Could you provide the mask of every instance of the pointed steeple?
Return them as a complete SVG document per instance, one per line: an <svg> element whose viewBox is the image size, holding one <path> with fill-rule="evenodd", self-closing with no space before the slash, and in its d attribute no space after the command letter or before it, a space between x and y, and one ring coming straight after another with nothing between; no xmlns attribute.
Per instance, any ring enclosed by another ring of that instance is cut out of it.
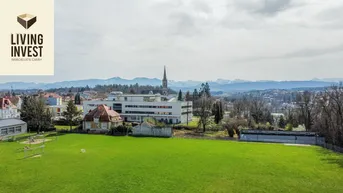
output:
<svg viewBox="0 0 343 193"><path fill-rule="evenodd" d="M163 91L163 95L168 95L168 84L166 72L166 68L164 65L164 73L162 83Z"/></svg>
<svg viewBox="0 0 343 193"><path fill-rule="evenodd" d="M166 67L164 65L164 71L163 80L167 80L166 71Z"/></svg>

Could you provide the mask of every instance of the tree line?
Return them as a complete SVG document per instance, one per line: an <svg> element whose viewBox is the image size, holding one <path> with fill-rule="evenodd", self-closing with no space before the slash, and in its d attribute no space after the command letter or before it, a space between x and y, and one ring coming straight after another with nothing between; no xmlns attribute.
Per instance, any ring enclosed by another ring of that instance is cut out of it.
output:
<svg viewBox="0 0 343 193"><path fill-rule="evenodd" d="M42 131L46 131L51 129L54 127L51 113L46 104L45 105L46 100L44 98L37 96L24 96L23 101L20 112L21 112L21 120L26 121L27 125L29 131L35 131L38 133ZM73 125L75 121L79 122L80 115L82 114L77 108L72 100L70 100L67 105L67 110L61 113L64 118L64 123L69 125L71 131Z"/></svg>
<svg viewBox="0 0 343 193"><path fill-rule="evenodd" d="M281 111L285 116L280 117L277 123L275 123L278 127L290 130L294 127L298 127L298 125L304 125L306 131L311 131L316 132L325 137L327 143L330 143L334 145L343 146L343 83L338 83L340 84L328 87L321 91L301 91L297 92L294 101L291 105L284 107ZM274 119L271 115L272 109L272 105L264 101L262 97L252 97L247 95L233 101L233 107L231 115L236 118L242 118L248 120L248 127L251 127L255 124L265 123L266 124L273 124Z"/></svg>
<svg viewBox="0 0 343 193"><path fill-rule="evenodd" d="M118 91L122 92L126 94L147 94L151 91L153 91L153 93L158 93L162 94L163 89L162 86L141 85L140 86L137 82L136 84L126 85L118 84L98 85L92 88L87 85L88 86L82 87L71 87L57 88L45 90L48 92L68 93L69 92L81 92L93 90L94 91L100 92L109 93L113 91ZM173 89L168 89L168 93L172 94L176 94L176 91L172 90Z"/></svg>

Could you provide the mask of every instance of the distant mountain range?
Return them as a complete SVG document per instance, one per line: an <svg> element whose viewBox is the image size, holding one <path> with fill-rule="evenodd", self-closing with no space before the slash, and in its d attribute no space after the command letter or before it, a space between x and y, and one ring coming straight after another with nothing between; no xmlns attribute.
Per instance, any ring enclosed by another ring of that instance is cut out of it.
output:
<svg viewBox="0 0 343 193"><path fill-rule="evenodd" d="M343 81L343 79L316 79L304 81L270 81L266 80L260 81L232 80L219 79L215 81L208 81L211 87L211 91L220 92L227 92L244 91L255 90L278 89L308 88L330 86L339 82L339 81ZM109 79L91 79L70 81L66 81L51 83L44 83L22 82L14 82L0 83L0 90L9 90L12 86L14 90L37 89L44 89L71 87L79 87L88 85L89 87L93 87L97 85L118 84L123 84L127 85L139 83L137 84L142 85L149 85L156 86L161 85L161 80L156 78L152 78L138 77L130 80L118 77L114 77ZM172 80L168 82L170 89L187 91L188 90L192 91L196 88L200 88L202 81L194 81L190 80L186 81L174 81Z"/></svg>

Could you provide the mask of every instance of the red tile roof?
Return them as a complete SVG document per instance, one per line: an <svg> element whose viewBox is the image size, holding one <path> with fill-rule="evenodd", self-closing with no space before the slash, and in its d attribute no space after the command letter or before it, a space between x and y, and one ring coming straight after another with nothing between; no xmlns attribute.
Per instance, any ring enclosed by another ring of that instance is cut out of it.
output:
<svg viewBox="0 0 343 193"><path fill-rule="evenodd" d="M61 96L55 93L46 93L42 96L45 98L53 97L54 98L61 98Z"/></svg>
<svg viewBox="0 0 343 193"><path fill-rule="evenodd" d="M86 114L84 120L87 121L94 121L94 118L99 118L99 121L102 122L113 122L122 121L122 119L119 114L115 111L110 109L110 108L104 105L100 105L95 109Z"/></svg>
<svg viewBox="0 0 343 193"><path fill-rule="evenodd" d="M20 97L18 96L11 96L9 97L5 97L8 99L12 102L13 105L17 105L20 99Z"/></svg>
<svg viewBox="0 0 343 193"><path fill-rule="evenodd" d="M0 109L5 109L9 107L14 108L16 108L16 106L12 104L12 103L9 99L5 98L0 98Z"/></svg>

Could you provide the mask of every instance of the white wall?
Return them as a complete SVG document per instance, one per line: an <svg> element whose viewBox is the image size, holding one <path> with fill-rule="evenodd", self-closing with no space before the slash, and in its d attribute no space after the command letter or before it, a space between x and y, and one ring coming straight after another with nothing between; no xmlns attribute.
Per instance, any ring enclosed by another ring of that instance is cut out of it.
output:
<svg viewBox="0 0 343 193"><path fill-rule="evenodd" d="M105 130L110 129L111 123L107 122L99 122L95 124L97 124L97 128L92 128L91 126L93 122L85 121L83 123L84 130L90 129L91 130Z"/></svg>
<svg viewBox="0 0 343 193"><path fill-rule="evenodd" d="M138 126L133 128L132 133L133 136L150 136L167 137L172 137L172 129L170 128L153 128L141 127L141 128Z"/></svg>
<svg viewBox="0 0 343 193"><path fill-rule="evenodd" d="M20 114L17 109L18 108L10 108L6 109L0 109L0 119L18 118L20 118Z"/></svg>

